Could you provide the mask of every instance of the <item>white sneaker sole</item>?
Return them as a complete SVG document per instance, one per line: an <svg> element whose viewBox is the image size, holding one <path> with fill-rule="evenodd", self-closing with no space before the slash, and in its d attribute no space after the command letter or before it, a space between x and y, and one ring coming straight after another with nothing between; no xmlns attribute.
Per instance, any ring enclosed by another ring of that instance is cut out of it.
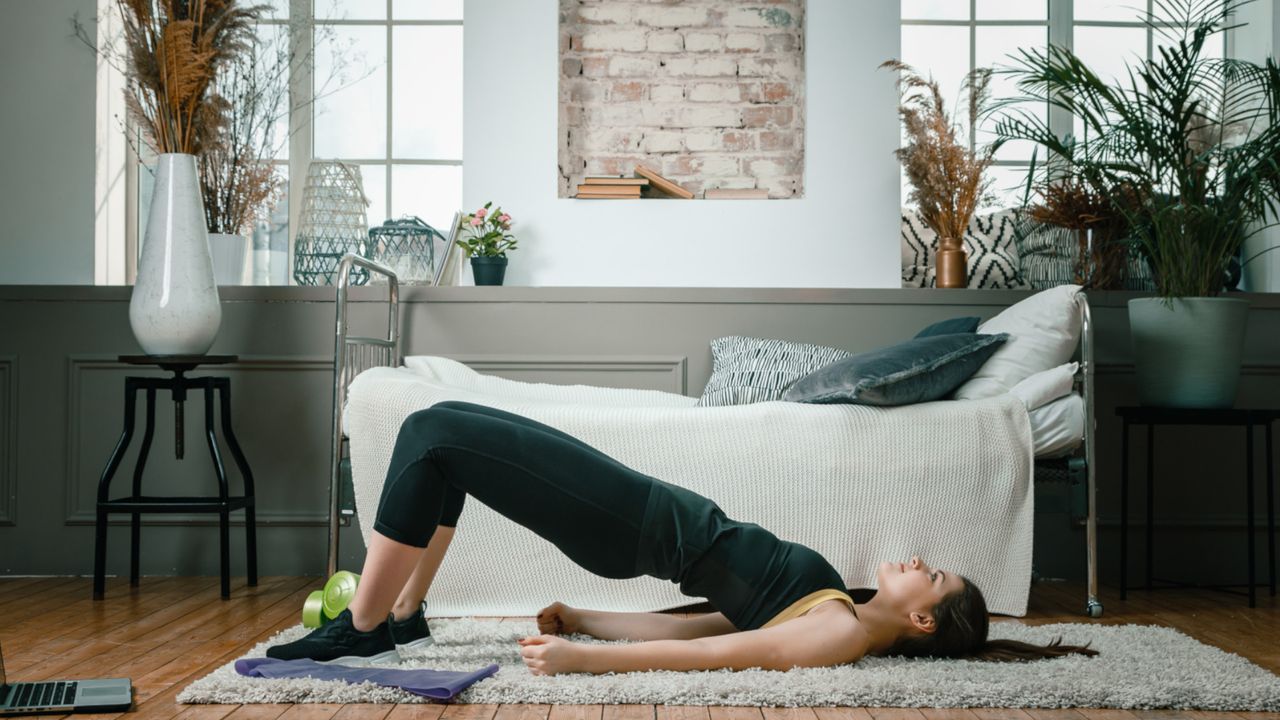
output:
<svg viewBox="0 0 1280 720"><path fill-rule="evenodd" d="M433 646L435 642L433 637L430 636L412 641L406 644L397 644L397 650L405 651L412 653Z"/></svg>
<svg viewBox="0 0 1280 720"><path fill-rule="evenodd" d="M317 661L318 663L323 664L343 665L355 667L367 667L375 664L392 663L401 663L401 658L398 652L394 649L372 656L345 656L326 661Z"/></svg>

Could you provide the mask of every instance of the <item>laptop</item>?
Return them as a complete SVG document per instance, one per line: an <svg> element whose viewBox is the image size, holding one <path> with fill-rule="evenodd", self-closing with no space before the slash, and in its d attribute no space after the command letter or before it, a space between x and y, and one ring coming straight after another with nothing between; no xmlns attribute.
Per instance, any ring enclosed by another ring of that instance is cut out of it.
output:
<svg viewBox="0 0 1280 720"><path fill-rule="evenodd" d="M3 663L3 650L0 646L0 716L23 715L50 713L62 714L67 713L122 711L128 710L132 704L132 691L130 679L125 678L7 683Z"/></svg>

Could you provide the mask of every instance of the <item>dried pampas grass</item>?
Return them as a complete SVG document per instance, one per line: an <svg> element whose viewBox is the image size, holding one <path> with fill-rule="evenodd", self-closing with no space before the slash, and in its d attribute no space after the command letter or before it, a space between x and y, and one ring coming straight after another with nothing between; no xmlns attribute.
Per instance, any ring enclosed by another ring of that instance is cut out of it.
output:
<svg viewBox="0 0 1280 720"><path fill-rule="evenodd" d="M248 48L253 39L253 24L266 6L241 7L235 0L116 0L123 20L123 38L128 52L126 101L129 114L155 152L199 154L202 147L215 140L225 126L225 102L211 89L219 70Z"/></svg>
<svg viewBox="0 0 1280 720"><path fill-rule="evenodd" d="M906 133L906 144L894 152L903 166L912 187L908 200L916 205L924 223L938 234L940 246L961 249L965 232L976 208L988 199L989 180L984 178L985 171L993 163L993 151L989 148L970 150L949 114L936 80L922 78L910 65L891 59L880 66L899 72L897 83L900 96L899 113ZM990 71L978 70L967 76L964 86L967 95L970 127L975 125L989 98Z"/></svg>

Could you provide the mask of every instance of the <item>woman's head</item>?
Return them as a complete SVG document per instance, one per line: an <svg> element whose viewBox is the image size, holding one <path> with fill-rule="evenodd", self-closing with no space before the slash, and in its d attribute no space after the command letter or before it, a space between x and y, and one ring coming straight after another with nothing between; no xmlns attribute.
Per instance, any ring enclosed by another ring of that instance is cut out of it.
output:
<svg viewBox="0 0 1280 720"><path fill-rule="evenodd" d="M878 586L877 595L881 602L888 602L905 621L903 633L888 654L945 657L961 657L969 655L986 640L988 621L985 600L976 586L963 577L940 568L932 567L914 555L907 563L882 562L877 573Z"/></svg>
<svg viewBox="0 0 1280 720"><path fill-rule="evenodd" d="M917 556L913 556L908 562L881 562L877 572L877 595L880 602L889 604L906 615L912 629L926 633L933 631L936 619L935 608L947 598L963 590L965 580L959 576L942 569L929 566Z"/></svg>
<svg viewBox="0 0 1280 720"><path fill-rule="evenodd" d="M989 620L985 598L977 586L965 577L931 567L914 555L908 563L882 563L877 574L879 582L877 595L889 591L885 599L905 615L906 628L897 641L885 654L918 657L964 658L1001 661L1022 661L1076 653L1091 656L1098 654L1086 646L1063 646L1060 637L1045 647L1011 640L988 640Z"/></svg>

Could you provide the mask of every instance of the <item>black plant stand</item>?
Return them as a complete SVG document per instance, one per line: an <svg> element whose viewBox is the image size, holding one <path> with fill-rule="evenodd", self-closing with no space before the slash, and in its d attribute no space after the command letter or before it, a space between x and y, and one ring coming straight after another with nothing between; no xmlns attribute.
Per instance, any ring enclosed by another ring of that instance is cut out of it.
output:
<svg viewBox="0 0 1280 720"><path fill-rule="evenodd" d="M1152 590L1154 450L1154 431L1156 425L1204 425L1245 427L1245 447L1246 465L1245 482L1247 529L1248 595L1249 607L1256 607L1254 496L1254 429L1261 426L1265 431L1266 459L1266 484L1269 594L1276 595L1274 494L1275 490L1274 453L1272 438L1272 424L1280 418L1280 409L1196 409L1129 406L1117 408L1116 412L1123 420L1121 459L1121 542L1120 557L1121 569L1120 598L1125 600L1127 587L1129 429L1131 425L1145 425L1147 429L1146 478L1146 550L1145 589ZM1201 585L1206 588L1222 589L1234 586L1214 585ZM1162 581L1176 586L1188 584L1170 581Z"/></svg>
<svg viewBox="0 0 1280 720"><path fill-rule="evenodd" d="M221 598L226 601L230 597L229 564L229 513L242 508L245 514L248 586L257 586L255 503L252 473L233 432L230 420L230 379L225 377L184 377L185 373L199 366L232 363L239 358L233 355L201 356L163 356L130 355L118 357L120 362L135 365L155 365L174 374L172 378L130 376L125 378L125 407L124 430L100 478L97 496L97 504L93 600L100 600L104 597L107 523L109 513L128 513L132 515L131 532L130 584L137 587L139 579L140 514L146 513L177 512L182 513L218 513L220 517L220 548ZM168 389L175 404L175 452L178 459L184 456L183 406L189 389L204 389L205 435L215 468L219 487L218 495L197 497L143 496L141 479L153 435L156 391ZM146 389L146 424L138 458L134 468L131 495L110 500L110 485L132 437L135 423L136 392ZM218 393L222 433L243 479L244 493L241 497L229 495L227 478L214 431L214 390Z"/></svg>

